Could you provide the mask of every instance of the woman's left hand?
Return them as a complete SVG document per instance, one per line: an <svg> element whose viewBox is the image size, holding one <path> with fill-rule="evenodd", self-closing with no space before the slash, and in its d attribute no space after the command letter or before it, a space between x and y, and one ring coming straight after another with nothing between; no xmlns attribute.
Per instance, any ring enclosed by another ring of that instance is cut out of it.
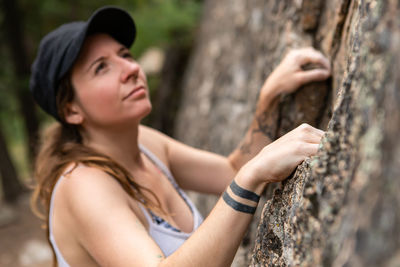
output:
<svg viewBox="0 0 400 267"><path fill-rule="evenodd" d="M264 97L268 96L269 98L273 98L283 93L291 93L298 89L301 86L307 83L315 81L321 81L326 79L331 76L330 61L320 52L311 47L296 49L290 51L270 75L265 82L261 90L260 101Z"/></svg>

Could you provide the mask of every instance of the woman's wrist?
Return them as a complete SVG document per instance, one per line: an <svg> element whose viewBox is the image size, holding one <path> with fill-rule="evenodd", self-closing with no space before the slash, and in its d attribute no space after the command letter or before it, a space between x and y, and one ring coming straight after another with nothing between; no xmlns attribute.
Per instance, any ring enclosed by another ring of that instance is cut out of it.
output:
<svg viewBox="0 0 400 267"><path fill-rule="evenodd" d="M245 165L239 171L234 179L237 185L246 190L253 192L258 195L262 194L267 183L266 181L261 181L257 179L256 173Z"/></svg>
<svg viewBox="0 0 400 267"><path fill-rule="evenodd" d="M268 79L264 84L262 88L261 87L261 91L258 103L257 108L268 107L269 107L270 103L280 95L280 92L279 87L275 81Z"/></svg>
<svg viewBox="0 0 400 267"><path fill-rule="evenodd" d="M223 192L222 198L227 205L238 212L249 214L253 215L256 211L260 198L260 196L264 188L265 183L254 183L251 174L246 172L247 171L242 170L233 180L224 193Z"/></svg>

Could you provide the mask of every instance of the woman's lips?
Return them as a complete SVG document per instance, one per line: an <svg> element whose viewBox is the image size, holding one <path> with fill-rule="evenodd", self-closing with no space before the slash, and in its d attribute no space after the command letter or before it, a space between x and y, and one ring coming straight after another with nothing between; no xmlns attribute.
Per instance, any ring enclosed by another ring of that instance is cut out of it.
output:
<svg viewBox="0 0 400 267"><path fill-rule="evenodd" d="M146 94L146 90L145 90L144 86L139 86L135 88L134 88L130 93L123 98L123 100L125 100L129 98L139 98Z"/></svg>

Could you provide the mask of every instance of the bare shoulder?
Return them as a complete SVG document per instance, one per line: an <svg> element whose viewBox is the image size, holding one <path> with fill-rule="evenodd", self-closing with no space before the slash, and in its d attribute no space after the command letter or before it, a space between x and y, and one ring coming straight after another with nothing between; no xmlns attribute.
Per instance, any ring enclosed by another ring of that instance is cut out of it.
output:
<svg viewBox="0 0 400 267"><path fill-rule="evenodd" d="M106 194L110 191L123 191L122 187L119 184L114 178L105 172L97 168L80 165L74 169L66 174L62 182L63 191L68 194L72 191L74 195L81 192L84 193L88 193L87 191L100 194Z"/></svg>
<svg viewBox="0 0 400 267"><path fill-rule="evenodd" d="M142 125L140 125L139 130L139 143L146 147L148 149L153 153L166 164L168 161L167 155L168 151L168 147L170 143L171 143L173 139L162 133L161 132L149 127Z"/></svg>
<svg viewBox="0 0 400 267"><path fill-rule="evenodd" d="M141 141L144 143L148 143L146 142L153 141L160 142L161 144L165 144L171 138L169 137L163 133L155 129L144 125L140 125L139 128L139 141Z"/></svg>
<svg viewBox="0 0 400 267"><path fill-rule="evenodd" d="M129 196L115 179L103 171L94 167L80 166L65 175L58 188L57 196L58 200L62 201L73 217L87 216L89 211L94 211L98 212L107 211L107 206L120 205L128 204Z"/></svg>

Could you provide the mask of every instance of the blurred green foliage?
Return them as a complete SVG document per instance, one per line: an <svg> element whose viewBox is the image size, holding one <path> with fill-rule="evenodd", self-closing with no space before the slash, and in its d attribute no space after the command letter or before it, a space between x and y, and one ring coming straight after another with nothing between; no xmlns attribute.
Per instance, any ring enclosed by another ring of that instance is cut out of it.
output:
<svg viewBox="0 0 400 267"><path fill-rule="evenodd" d="M134 54L139 56L147 47L154 46L164 46L173 42L190 42L193 36L193 30L196 24L200 9L197 1L184 1L172 0L168 1L164 0L156 0L154 5L143 5L132 12L138 29L138 37L133 49Z"/></svg>
<svg viewBox="0 0 400 267"><path fill-rule="evenodd" d="M29 62L33 61L40 40L45 34L64 23L76 20L86 20L96 8L106 5L114 5L124 8L133 16L137 26L138 34L132 52L137 59L148 48L154 46L163 48L178 42L188 43L192 42L196 27L201 11L202 0L96 0L14 0L18 2L23 28ZM6 44L2 41L0 45L0 55L2 63L0 67L0 122L2 130L6 136L7 142L20 176L25 177L29 174L28 170L26 136L14 90L16 83L23 83L28 91L29 77L17 80L13 71L12 62ZM4 32L4 10L0 14L0 30L1 38L7 38ZM53 120L39 110L39 115L43 125ZM149 79L150 86L154 86L159 82L159 77L153 77Z"/></svg>
<svg viewBox="0 0 400 267"><path fill-rule="evenodd" d="M26 32L33 33L31 41L36 46L39 42L40 38L56 27L64 23L75 20L86 20L95 9L105 5L115 5L123 8L129 12L134 18L138 29L138 35L133 51L137 57L147 48L151 46L164 46L174 41L176 34L185 36L184 40L190 41L201 11L201 1L197 0L101 0L44 0L38 1L24 0L20 0L24 11L25 18Z"/></svg>

